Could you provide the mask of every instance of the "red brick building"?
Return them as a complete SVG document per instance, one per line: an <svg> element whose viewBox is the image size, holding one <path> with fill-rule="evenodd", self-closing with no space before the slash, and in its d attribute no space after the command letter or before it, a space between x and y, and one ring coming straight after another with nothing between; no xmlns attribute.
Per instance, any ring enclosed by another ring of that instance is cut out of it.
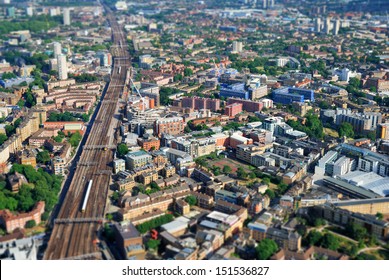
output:
<svg viewBox="0 0 389 280"><path fill-rule="evenodd" d="M234 116L242 112L243 105L239 103L232 103L234 104L227 105L225 108L225 115L229 116L231 118L236 117Z"/></svg>
<svg viewBox="0 0 389 280"><path fill-rule="evenodd" d="M14 214L8 210L4 210L0 211L0 224L4 225L6 229L7 232L12 232L17 228L24 228L27 222L31 220L34 220L38 225L41 221L41 216L44 212L45 204L43 201L39 201L35 206L33 210L27 213L18 214Z"/></svg>
<svg viewBox="0 0 389 280"><path fill-rule="evenodd" d="M206 109L208 109L212 111L218 111L220 108L220 100L218 99L205 98L193 97L183 97L181 101L181 104L182 108L189 108L197 110Z"/></svg>
<svg viewBox="0 0 389 280"><path fill-rule="evenodd" d="M183 118L179 117L170 117L172 118L168 118L160 119L155 121L154 131L156 136L161 137L162 133L166 133L172 135L176 135L184 132L185 124Z"/></svg>
<svg viewBox="0 0 389 280"><path fill-rule="evenodd" d="M138 145L142 147L144 150L149 151L152 149L157 150L160 148L160 140L157 138L152 137L149 137L145 138L138 138L137 143L138 141Z"/></svg>
<svg viewBox="0 0 389 280"><path fill-rule="evenodd" d="M254 112L261 111L263 107L263 103L261 102L247 100L236 98L229 98L227 104L230 105L236 103L242 104L243 106L243 110L249 112Z"/></svg>

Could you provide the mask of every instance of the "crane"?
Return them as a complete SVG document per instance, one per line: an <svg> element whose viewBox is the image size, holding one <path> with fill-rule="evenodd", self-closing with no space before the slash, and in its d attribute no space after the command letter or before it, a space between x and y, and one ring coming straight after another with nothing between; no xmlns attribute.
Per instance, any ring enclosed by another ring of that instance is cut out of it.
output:
<svg viewBox="0 0 389 280"><path fill-rule="evenodd" d="M143 103L142 109L142 113L144 113L145 109L145 102L144 98L140 93L137 87L131 77L130 75L129 77L130 81L133 86L134 87L136 92L140 98L142 103Z"/></svg>

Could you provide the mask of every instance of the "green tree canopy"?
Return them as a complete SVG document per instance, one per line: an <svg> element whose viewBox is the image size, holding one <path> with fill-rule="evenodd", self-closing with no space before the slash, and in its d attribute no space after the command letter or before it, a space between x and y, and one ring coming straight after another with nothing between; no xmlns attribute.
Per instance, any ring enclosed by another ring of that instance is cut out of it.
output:
<svg viewBox="0 0 389 280"><path fill-rule="evenodd" d="M7 135L6 135L2 133L0 133L0 145L1 145L8 139Z"/></svg>
<svg viewBox="0 0 389 280"><path fill-rule="evenodd" d="M240 179L246 179L248 175L246 171L240 166L239 166L237 170L237 177Z"/></svg>
<svg viewBox="0 0 389 280"><path fill-rule="evenodd" d="M265 238L260 242L256 248L257 255L257 259L262 260L268 260L272 255L278 251L278 246L276 242L270 239Z"/></svg>
<svg viewBox="0 0 389 280"><path fill-rule="evenodd" d="M193 206L197 204L197 198L195 196L191 195L190 195L186 197L185 200L190 206Z"/></svg>
<svg viewBox="0 0 389 280"><path fill-rule="evenodd" d="M125 156L128 152L128 148L126 144L122 143L120 143L117 148L117 151L120 157L121 157Z"/></svg>
<svg viewBox="0 0 389 280"><path fill-rule="evenodd" d="M36 159L37 159L37 162L44 164L45 164L49 163L51 159L50 156L49 152L45 150L44 151L38 152Z"/></svg>
<svg viewBox="0 0 389 280"><path fill-rule="evenodd" d="M69 144L70 143L72 147L77 147L79 144L82 138L82 136L78 131L71 135L71 136L69 140Z"/></svg>
<svg viewBox="0 0 389 280"><path fill-rule="evenodd" d="M338 238L334 235L329 233L326 233L323 237L321 242L321 246L328 249L336 251L340 246L340 242Z"/></svg>
<svg viewBox="0 0 389 280"><path fill-rule="evenodd" d="M320 244L323 237L323 236L320 232L313 230L309 232L306 239L308 244L311 245L316 245Z"/></svg>
<svg viewBox="0 0 389 280"><path fill-rule="evenodd" d="M35 220L29 220L28 222L27 220L25 227L28 228L32 228L36 226L36 224Z"/></svg>
<svg viewBox="0 0 389 280"><path fill-rule="evenodd" d="M190 68L185 68L184 71L184 76L189 76L193 75L193 70Z"/></svg>
<svg viewBox="0 0 389 280"><path fill-rule="evenodd" d="M354 223L351 223L346 226L346 233L352 238L358 241L364 241L368 234L366 228L358 224Z"/></svg>
<svg viewBox="0 0 389 280"><path fill-rule="evenodd" d="M228 165L224 165L223 168L222 172L225 174L230 174L232 172L232 168Z"/></svg>
<svg viewBox="0 0 389 280"><path fill-rule="evenodd" d="M270 199L276 198L275 197L275 192L273 190L269 189L268 189L265 191L265 195L268 195Z"/></svg>
<svg viewBox="0 0 389 280"><path fill-rule="evenodd" d="M160 244L160 240L150 239L149 239L146 244L146 246L148 249L157 250Z"/></svg>
<svg viewBox="0 0 389 280"><path fill-rule="evenodd" d="M340 124L339 131L339 135L340 137L347 136L345 137L350 138L354 137L354 130L353 126L350 123L344 122Z"/></svg>

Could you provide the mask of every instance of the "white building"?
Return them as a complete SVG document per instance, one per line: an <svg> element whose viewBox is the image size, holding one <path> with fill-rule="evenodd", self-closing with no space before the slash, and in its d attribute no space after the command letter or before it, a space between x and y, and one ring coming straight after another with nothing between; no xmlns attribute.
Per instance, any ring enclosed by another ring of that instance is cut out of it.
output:
<svg viewBox="0 0 389 280"><path fill-rule="evenodd" d="M332 72L333 75L337 75L341 81L344 81L349 82L350 78L356 77L360 77L361 74L357 72L351 70L347 68L340 69L338 68L334 68Z"/></svg>
<svg viewBox="0 0 389 280"><path fill-rule="evenodd" d="M336 160L335 163L333 165L333 176L342 175L346 174L351 171L352 162L350 158L343 156Z"/></svg>
<svg viewBox="0 0 389 280"><path fill-rule="evenodd" d="M33 7L30 6L26 8L26 12L27 16L33 16Z"/></svg>
<svg viewBox="0 0 389 280"><path fill-rule="evenodd" d="M279 67L283 67L289 62L289 58L287 57L280 57L276 59L276 65Z"/></svg>
<svg viewBox="0 0 389 280"><path fill-rule="evenodd" d="M125 160L121 159L117 159L115 160L114 161L114 173L116 174L120 172L121 171L125 171Z"/></svg>
<svg viewBox="0 0 389 280"><path fill-rule="evenodd" d="M66 25L70 25L71 21L70 14L70 9L66 8L64 8L63 11L63 24Z"/></svg>
<svg viewBox="0 0 389 280"><path fill-rule="evenodd" d="M233 53L239 53L243 51L243 43L241 42L235 41L234 40L232 45L233 47Z"/></svg>
<svg viewBox="0 0 389 280"><path fill-rule="evenodd" d="M68 79L68 71L66 55L62 54L59 54L57 58L58 71L59 77L60 80L64 80Z"/></svg>
<svg viewBox="0 0 389 280"><path fill-rule="evenodd" d="M273 100L265 98L266 99L262 99L260 100L263 104L263 108L272 108L273 106Z"/></svg>
<svg viewBox="0 0 389 280"><path fill-rule="evenodd" d="M116 10L120 11L124 11L128 9L128 7L125 1L117 1L115 5Z"/></svg>
<svg viewBox="0 0 389 280"><path fill-rule="evenodd" d="M66 168L66 164L63 158L57 156L53 158L52 163L52 168L54 172L55 175L65 175Z"/></svg>
<svg viewBox="0 0 389 280"><path fill-rule="evenodd" d="M51 8L49 11L50 16L53 17L58 15L58 9L56 8Z"/></svg>
<svg viewBox="0 0 389 280"><path fill-rule="evenodd" d="M56 59L58 55L62 54L62 47L60 43L56 42L54 42L53 44L53 48L54 56Z"/></svg>

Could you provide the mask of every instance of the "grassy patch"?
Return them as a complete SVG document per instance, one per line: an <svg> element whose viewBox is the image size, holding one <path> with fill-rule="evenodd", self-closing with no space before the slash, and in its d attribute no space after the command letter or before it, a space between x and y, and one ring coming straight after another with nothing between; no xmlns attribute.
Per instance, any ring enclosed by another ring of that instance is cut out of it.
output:
<svg viewBox="0 0 389 280"><path fill-rule="evenodd" d="M338 132L336 130L329 128L324 128L324 131L325 135L328 135L332 137L338 138L339 136Z"/></svg>

